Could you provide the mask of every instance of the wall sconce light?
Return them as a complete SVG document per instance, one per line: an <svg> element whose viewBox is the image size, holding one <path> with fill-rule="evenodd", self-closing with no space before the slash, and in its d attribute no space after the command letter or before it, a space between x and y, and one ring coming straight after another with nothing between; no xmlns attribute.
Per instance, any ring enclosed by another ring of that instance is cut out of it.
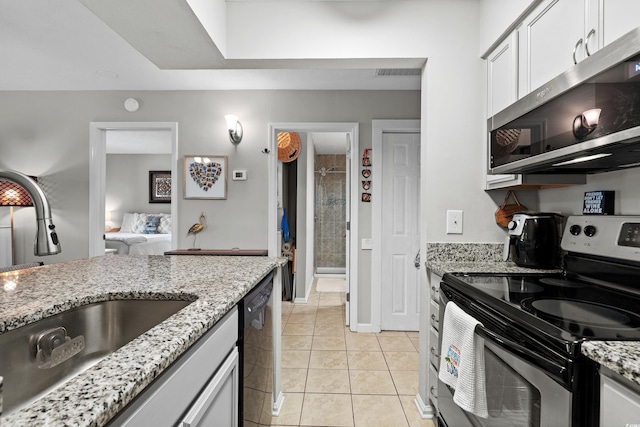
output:
<svg viewBox="0 0 640 427"><path fill-rule="evenodd" d="M600 112L601 114L601 109L598 108L585 111L574 119L573 126L573 133L576 138L581 139L585 137L595 130L599 122Z"/></svg>
<svg viewBox="0 0 640 427"><path fill-rule="evenodd" d="M230 139L233 144L237 144L241 142L243 135L243 129L241 124L238 120L238 117L234 115L225 115L225 119L226 121Z"/></svg>

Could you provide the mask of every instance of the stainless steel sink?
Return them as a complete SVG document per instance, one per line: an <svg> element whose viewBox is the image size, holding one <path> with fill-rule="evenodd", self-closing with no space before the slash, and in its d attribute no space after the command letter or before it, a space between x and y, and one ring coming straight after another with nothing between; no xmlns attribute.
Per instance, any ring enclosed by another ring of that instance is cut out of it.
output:
<svg viewBox="0 0 640 427"><path fill-rule="evenodd" d="M7 414L20 409L97 363L102 359L188 305L191 301L151 300L117 300L90 304L55 315L0 335L0 376L5 378L0 398L3 403L2 414Z"/></svg>

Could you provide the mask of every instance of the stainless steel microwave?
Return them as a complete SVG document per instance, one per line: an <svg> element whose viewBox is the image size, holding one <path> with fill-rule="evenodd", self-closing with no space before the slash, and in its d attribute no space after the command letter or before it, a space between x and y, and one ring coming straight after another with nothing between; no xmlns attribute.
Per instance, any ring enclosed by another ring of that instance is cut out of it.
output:
<svg viewBox="0 0 640 427"><path fill-rule="evenodd" d="M500 112L488 120L489 172L494 174L513 173L559 173L578 174L604 172L640 166L640 27L638 27Z"/></svg>

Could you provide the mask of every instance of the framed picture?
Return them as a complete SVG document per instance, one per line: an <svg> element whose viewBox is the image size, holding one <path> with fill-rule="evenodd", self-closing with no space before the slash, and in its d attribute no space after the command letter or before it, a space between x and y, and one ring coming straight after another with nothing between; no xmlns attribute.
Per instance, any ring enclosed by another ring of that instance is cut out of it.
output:
<svg viewBox="0 0 640 427"><path fill-rule="evenodd" d="M149 171L149 203L171 203L171 171Z"/></svg>
<svg viewBox="0 0 640 427"><path fill-rule="evenodd" d="M184 158L184 199L226 199L227 195L227 156L205 155L186 155Z"/></svg>

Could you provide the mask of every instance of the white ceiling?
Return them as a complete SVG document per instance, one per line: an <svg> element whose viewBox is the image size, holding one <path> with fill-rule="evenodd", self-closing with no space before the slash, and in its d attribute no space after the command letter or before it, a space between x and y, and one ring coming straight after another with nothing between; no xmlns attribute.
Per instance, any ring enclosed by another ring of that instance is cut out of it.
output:
<svg viewBox="0 0 640 427"><path fill-rule="evenodd" d="M417 68L420 61L396 59L263 61L223 60L223 69L195 69L189 70L161 69L143 55L78 0L0 0L0 13L0 90L208 90L265 89L386 90L390 89L420 90L420 76L376 76L375 68ZM118 27L112 15L110 20L101 14L102 18L121 33L126 35L126 28ZM82 0L96 8L105 8L110 2ZM148 47L128 37L142 51L148 54Z"/></svg>

